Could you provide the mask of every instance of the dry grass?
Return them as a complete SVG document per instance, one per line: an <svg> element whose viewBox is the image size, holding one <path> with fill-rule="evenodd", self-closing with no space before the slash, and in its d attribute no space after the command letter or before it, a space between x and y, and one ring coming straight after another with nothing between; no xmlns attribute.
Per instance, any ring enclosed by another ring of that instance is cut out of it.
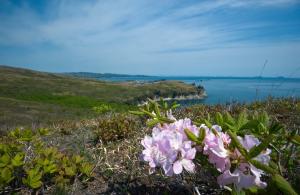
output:
<svg viewBox="0 0 300 195"><path fill-rule="evenodd" d="M75 191L81 194L93 194L97 193L104 194L168 194L172 193L181 194L195 194L197 189L212 194L218 194L222 191L215 182L215 178L206 170L199 167L197 174L193 174L185 173L179 176L170 178L163 175L162 171L157 171L155 174L149 175L148 166L146 163L142 162L140 157L142 149L140 142L145 135L151 133L150 129L139 125L139 129L123 139L109 142L95 141L94 128L99 126L99 121L103 121L102 117L97 119L85 120L72 123L65 123L53 126L52 129L54 133L48 142L59 147L63 150L66 150L83 155L92 161L97 165L94 171L94 181L90 182L86 188L77 184ZM70 134L61 133L61 129L67 129L71 128ZM137 120L141 120L140 123L145 122L144 119L133 117ZM72 185L68 191L75 189ZM109 113L107 117L111 116Z"/></svg>
<svg viewBox="0 0 300 195"><path fill-rule="evenodd" d="M197 194L197 190L204 194L224 194L225 192L217 185L215 176L209 170L199 166L196 174L191 174L185 173L179 176L170 178L165 177L160 170L150 176L148 173L148 165L140 160L140 156L142 149L140 142L145 135L151 133L151 130L140 124L145 124L145 119L127 115L138 121L135 125L134 130L128 135L116 140L108 141L104 142L100 140L96 141L94 131L99 127L99 123L104 120L110 120L114 114L108 113L99 118L89 119L78 121L66 121L49 126L53 133L47 143L57 146L62 149L83 155L97 165L94 170L94 180L90 181L86 186L82 186L80 183L76 182L65 191L69 193L80 194L187 194ZM265 102L259 102L248 105L242 105L238 104L221 106L223 105L209 106L199 105L186 108L180 108L174 113L177 118L189 117L193 119L206 118L209 113L212 117L215 112L220 112L229 111L234 115L245 109L250 112L259 111L267 111L273 119L281 122L290 128L300 129L300 99L285 99L275 100L271 99ZM299 177L299 171L295 170L293 175L289 176L293 179L294 185ZM54 186L48 189L47 193L59 193ZM110 126L114 123L118 124L118 120L114 120Z"/></svg>

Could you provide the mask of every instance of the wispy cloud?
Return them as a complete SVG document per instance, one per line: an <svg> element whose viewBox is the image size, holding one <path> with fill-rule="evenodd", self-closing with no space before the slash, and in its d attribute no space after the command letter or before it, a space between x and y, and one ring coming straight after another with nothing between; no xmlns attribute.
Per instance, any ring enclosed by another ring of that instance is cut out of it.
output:
<svg viewBox="0 0 300 195"><path fill-rule="evenodd" d="M80 1L58 0L50 1L39 6L29 3L14 4L7 0L0 3L2 7L0 11L0 57L3 61L18 64L27 63L34 64L41 69L56 70L66 70L70 69L79 70L85 69L103 72L122 72L127 73L131 72L157 74L161 66L172 66L178 69L185 64L185 59L197 72L202 69L193 67L200 62L208 63L203 70L212 71L210 67L210 60L206 57L198 58L204 52L225 52L226 49L237 52L246 48L255 49L264 47L275 48L279 51L277 47L283 44L288 47L290 42L295 47L295 41L299 43L300 33L300 27L299 15L286 14L287 10L299 9L299 0L223 0L185 1L163 0L158 2L138 0L94 1ZM20 59L12 59L12 53L14 49L20 55ZM226 55L219 61L226 66ZM196 72L192 70L183 73L190 74ZM295 59L292 63L294 64L300 61ZM167 58L177 59L177 61L172 60ZM168 74L167 70L162 74ZM54 68L49 67L50 63ZM187 55L191 59L186 59Z"/></svg>

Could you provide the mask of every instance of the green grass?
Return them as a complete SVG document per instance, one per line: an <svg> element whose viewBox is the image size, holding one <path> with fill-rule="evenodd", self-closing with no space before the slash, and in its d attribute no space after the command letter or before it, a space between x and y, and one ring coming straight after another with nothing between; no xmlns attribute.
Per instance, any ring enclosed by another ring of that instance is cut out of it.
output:
<svg viewBox="0 0 300 195"><path fill-rule="evenodd" d="M93 117L99 113L92 108L99 107L107 107L116 112L123 112L128 110L134 108L137 102L144 100L148 97L153 97L157 95L164 97L171 97L175 95L184 95L202 93L194 86L185 84L178 81L165 81L145 84L141 84L126 82L119 83L77 78L60 74L47 73L5 66L0 66L0 121L2 126L7 126L7 124L23 125L26 124L30 125L36 122L40 123L66 119L72 119L74 120Z"/></svg>

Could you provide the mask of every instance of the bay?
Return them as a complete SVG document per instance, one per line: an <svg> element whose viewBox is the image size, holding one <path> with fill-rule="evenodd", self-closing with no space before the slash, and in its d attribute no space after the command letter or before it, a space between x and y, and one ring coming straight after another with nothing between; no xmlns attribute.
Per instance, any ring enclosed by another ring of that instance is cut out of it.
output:
<svg viewBox="0 0 300 195"><path fill-rule="evenodd" d="M194 104L198 103L211 104L222 104L235 102L244 103L249 103L258 100L264 100L271 96L277 98L283 97L287 97L300 98L300 78L284 78L282 77L274 78L252 77L254 78L232 77L183 77L153 76L123 76L121 77L114 77L106 78L103 80L116 81L136 81L141 82L163 80L179 80L189 84L195 83L197 85L202 85L205 89L208 96L202 100L192 100L182 102L185 104Z"/></svg>

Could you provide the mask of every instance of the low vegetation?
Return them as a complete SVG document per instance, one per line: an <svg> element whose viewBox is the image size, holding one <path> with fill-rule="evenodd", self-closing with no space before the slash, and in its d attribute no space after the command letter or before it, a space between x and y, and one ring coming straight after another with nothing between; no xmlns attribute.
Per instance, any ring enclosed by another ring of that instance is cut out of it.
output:
<svg viewBox="0 0 300 195"><path fill-rule="evenodd" d="M38 193L43 191L54 185L57 190L65 190L65 188L76 180L86 182L91 178L94 165L89 163L80 155L67 154L58 150L56 147L48 145L43 139L48 133L48 129L38 129L36 133L28 129L16 129L9 132L8 136L1 137L0 142L0 193L10 193L18 191L27 192L33 192Z"/></svg>
<svg viewBox="0 0 300 195"><path fill-rule="evenodd" d="M41 181L43 184L40 188L33 189L21 180L13 181L3 187L2 185L2 190L32 191L55 192L60 192L62 191L70 193L75 192L82 194L93 194L97 193L108 194L137 194L141 193L156 194L183 194L195 194L197 190L204 194L225 194L230 192L219 187L216 172L209 168L209 164L202 164L202 166L197 168L197 172L193 174L186 172L174 177L166 177L162 172L158 171L153 174L149 175L147 164L141 161L140 157L143 149L141 142L145 135L150 134L151 129L144 125L147 121L145 117L137 117L128 113L117 114L109 111L100 116L92 119L84 119L76 121L71 120L58 122L48 126L50 135L44 136L40 136L46 148L55 146L57 152L72 159L79 154L86 162L93 166L91 177L84 176L80 170L80 166L76 165L76 176L64 176L70 180L66 183L64 188L57 186L54 178L59 177L58 173L42 176ZM299 164L300 147L292 143L296 140L292 140L287 144L288 139L284 139L284 136L288 136L293 134L299 135L300 123L299 125L300 107L300 103L299 99L270 99L263 102L256 102L248 105L240 104L217 105L213 106L197 105L190 107L176 108L173 113L175 118L190 118L194 121L201 123L215 123L217 113L220 112L222 116L227 112L236 120L241 113L247 113L247 119L254 117L260 117L272 124L272 121L282 124L283 127L277 135L273 145L280 150L279 157L275 149L271 148L275 152L271 156L275 163L274 167L278 167L278 157L282 174L281 176L287 180L295 190L299 193L297 185L300 181ZM13 133L5 132L1 143L7 143L12 139L17 140L11 137ZM257 137L261 140L265 139L268 132L263 129L257 132ZM32 129L34 135L39 134L37 126ZM14 148L13 159L19 151ZM60 160L57 160L57 166L63 169L60 164ZM28 173L24 171L24 178L27 178ZM34 162L30 168L34 168L37 165ZM173 105L166 105L167 110ZM29 147L22 145L22 149ZM4 153L2 151L0 159ZM42 154L37 153L39 157Z"/></svg>
<svg viewBox="0 0 300 195"><path fill-rule="evenodd" d="M140 121L135 117L129 115L123 114L112 114L101 118L97 120L95 125L94 126L95 141L104 143L116 141L121 140L125 138L128 138L138 131L142 128L142 125Z"/></svg>

